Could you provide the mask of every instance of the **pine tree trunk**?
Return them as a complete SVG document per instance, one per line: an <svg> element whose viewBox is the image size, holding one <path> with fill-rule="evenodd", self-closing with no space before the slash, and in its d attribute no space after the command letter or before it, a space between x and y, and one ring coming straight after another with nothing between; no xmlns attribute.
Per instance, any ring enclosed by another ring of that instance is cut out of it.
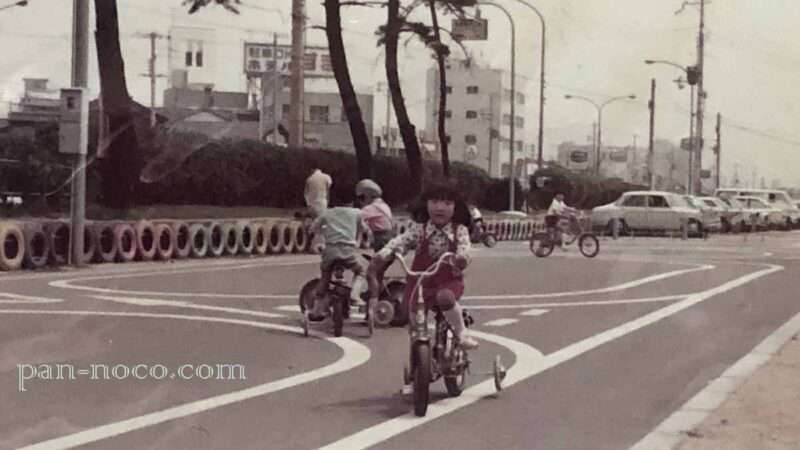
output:
<svg viewBox="0 0 800 450"><path fill-rule="evenodd" d="M116 0L95 0L96 22L95 36L101 89L103 98L103 111L107 115L110 135L115 136L100 161L101 185L100 202L106 206L117 209L126 209L132 205L140 171L143 165L131 111L132 101L127 89L119 38L118 14Z"/></svg>
<svg viewBox="0 0 800 450"><path fill-rule="evenodd" d="M411 192L415 197L422 191L422 158L419 143L416 134L416 128L410 121L406 107L398 72L398 44L400 25L399 10L400 0L388 0L388 12L385 47L386 52L385 61L385 67L388 85L398 125L403 142L409 170Z"/></svg>
<svg viewBox="0 0 800 450"><path fill-rule="evenodd" d="M323 0L326 14L326 32L333 71L338 87L341 99L348 121L355 149L358 171L358 178L370 178L372 157L370 149L370 140L349 72L342 35L340 8L340 0Z"/></svg>
<svg viewBox="0 0 800 450"><path fill-rule="evenodd" d="M438 116L438 135L440 143L442 165L443 173L446 179L450 177L450 170L448 142L448 138L446 130L446 119L445 115L446 111L447 92L446 71L446 56L444 52L444 46L442 42L438 23L438 19L435 7L435 0L429 0L433 29L436 40L436 51L439 73L439 93Z"/></svg>

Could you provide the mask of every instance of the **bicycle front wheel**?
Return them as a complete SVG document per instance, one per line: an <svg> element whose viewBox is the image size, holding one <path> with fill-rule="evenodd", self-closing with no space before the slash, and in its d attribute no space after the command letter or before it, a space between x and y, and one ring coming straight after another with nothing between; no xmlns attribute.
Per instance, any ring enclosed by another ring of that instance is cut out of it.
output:
<svg viewBox="0 0 800 450"><path fill-rule="evenodd" d="M580 251L584 256L588 258L592 258L596 256L599 252L599 241L595 235L586 233L581 235L578 241L578 246Z"/></svg>
<svg viewBox="0 0 800 450"><path fill-rule="evenodd" d="M549 256L552 252L554 248L554 244L547 233L534 233L530 241L530 249L536 257L545 257Z"/></svg>
<svg viewBox="0 0 800 450"><path fill-rule="evenodd" d="M415 416L422 417L426 415L429 399L429 395L431 371L431 360L430 347L426 344L421 343L414 345L413 350L415 352L414 359L414 365L412 374L413 378L413 390L414 410Z"/></svg>

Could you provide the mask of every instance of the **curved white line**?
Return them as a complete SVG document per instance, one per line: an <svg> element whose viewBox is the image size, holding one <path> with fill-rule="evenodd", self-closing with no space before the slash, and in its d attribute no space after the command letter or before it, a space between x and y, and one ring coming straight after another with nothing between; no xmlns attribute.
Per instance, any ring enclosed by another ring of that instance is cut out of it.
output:
<svg viewBox="0 0 800 450"><path fill-rule="evenodd" d="M705 291L693 294L684 300L664 307L636 319L572 344L544 357L530 358L530 350L535 350L525 344L505 338L475 331L470 331L476 336L508 347L517 353L517 363L509 370L505 385L509 386L577 357L600 346L671 316L712 297L726 292L746 284L764 276L783 270L783 266L764 264L767 268L741 277ZM429 405L427 416L419 418L409 414L392 419L361 431L322 448L350 450L367 448L413 428L433 420L490 395L493 390L493 380L488 380L464 391L461 397ZM468 391L471 395L465 397Z"/></svg>
<svg viewBox="0 0 800 450"><path fill-rule="evenodd" d="M52 281L48 283L49 286L57 288L78 290L106 294L163 296L174 297L255 299L287 299L296 298L296 295L284 294L226 294L171 292L124 290L78 285L72 284L79 282L125 278L133 278L154 275L169 275L210 271L233 270L266 266L271 267L304 265L309 262L292 262L269 264L262 262L255 263L209 267L196 267L165 271L138 271L131 273L115 273L98 276L71 278Z"/></svg>
<svg viewBox="0 0 800 450"><path fill-rule="evenodd" d="M417 417L410 413L384 422L351 435L345 438L323 447L318 450L351 450L368 448L399 434L448 414L485 398L497 395L493 379L489 379L463 391L461 396L430 404L425 417ZM524 343L497 335L472 330L471 335L507 348L515 354L516 361L508 371L503 383L504 388L515 384L540 371L543 363L544 357L540 351Z"/></svg>
<svg viewBox="0 0 800 450"><path fill-rule="evenodd" d="M469 305L467 309L474 310L516 309L539 308L567 307L580 306L602 306L618 304L634 304L645 303L666 302L685 298L693 294L686 294L684 295L677 295L657 297L633 299L608 300L577 302L545 303L534 303L511 305ZM503 295L496 298L503 299Z"/></svg>
<svg viewBox="0 0 800 450"><path fill-rule="evenodd" d="M42 450L56 448L69 448L94 442L150 426L199 413L293 387L352 369L367 362L372 354L366 346L348 338L332 338L310 330L316 337L322 337L341 348L344 353L340 359L333 363L315 370L237 391L192 402L86 430L24 447L28 450ZM58 310L52 311L30 310L0 310L0 314L39 314L108 316L171 319L220 323L249 326L257 328L270 329L296 333L303 333L298 327L260 322L202 316L191 316L168 314Z"/></svg>
<svg viewBox="0 0 800 450"><path fill-rule="evenodd" d="M5 297L6 300L0 299L0 304L24 303L27 304L43 304L58 303L63 302L63 299L55 298L50 298L30 296L12 293L0 293L0 297Z"/></svg>
<svg viewBox="0 0 800 450"><path fill-rule="evenodd" d="M628 289L649 283L697 271L710 270L715 268L715 266L706 264L698 267L673 271L654 275L612 286L601 288L585 290L548 293L508 295L501 296L493 295L463 296L463 300L493 299L517 299L540 298L552 298L583 295L612 292Z"/></svg>
<svg viewBox="0 0 800 450"><path fill-rule="evenodd" d="M176 301L155 299L134 297L121 297L113 296L93 295L92 297L101 300L147 307L154 306L180 308L228 313L270 318L282 318L287 316L281 314L251 310L240 308L211 306L207 305L200 305L185 301Z"/></svg>

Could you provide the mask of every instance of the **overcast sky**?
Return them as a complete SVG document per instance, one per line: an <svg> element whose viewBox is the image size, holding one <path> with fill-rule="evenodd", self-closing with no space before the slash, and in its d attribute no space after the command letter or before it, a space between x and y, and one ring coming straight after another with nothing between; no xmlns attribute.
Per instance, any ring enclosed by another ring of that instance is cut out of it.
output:
<svg viewBox="0 0 800 450"><path fill-rule="evenodd" d="M601 102L613 96L635 94L639 99L611 104L603 112L603 141L605 145L628 145L636 138L639 146L647 145L649 118L647 107L651 77L657 80L656 137L675 141L688 134L689 89L680 90L673 81L682 72L666 65L646 66L643 59L665 59L684 65L695 64L699 7L689 5L678 15L682 0L546 0L533 3L545 17L547 29L545 152L554 156L557 144L565 140L586 143L597 111L588 103L564 99L565 94L583 95ZM749 183L755 171L769 183L777 177L785 185L800 186L800 89L796 88L800 71L800 3L795 0L715 0L706 5L706 106L704 168L711 167L716 113L722 113L723 177L731 177L737 165L739 177ZM288 33L290 1L245 0L239 17L214 7L189 16L178 0L119 0L123 52L129 88L135 100L149 104L149 80L139 75L146 72L150 42L136 33L167 33L171 23L215 28L215 57L218 67L217 90L244 90L241 44L243 40L271 40L271 31ZM48 77L56 89L69 83L70 59L71 0L29 0L29 6L0 10L0 101L0 117L5 116L8 102L16 101L22 91L22 77ZM346 42L352 75L359 89L371 93L376 82L384 81L382 51L375 45L374 30L386 20L384 8L348 7L343 14ZM525 124L529 142L535 142L538 107L539 56L541 30L537 16L514 0L495 0L509 9L517 23L517 73L527 77L528 117ZM508 68L510 55L509 20L492 6L483 6L481 15L489 19L489 41L467 43L473 55L493 67ZM402 75L413 119L420 128L424 127L424 93L416 85L432 62L429 53L413 42L401 52ZM321 1L307 4L311 26L325 23ZM90 87L96 95L98 89L95 49L91 42ZM166 73L166 42L159 41L157 71ZM322 31L311 29L308 35L308 44L327 45ZM376 98L376 126L383 124L383 98ZM159 102L167 81L158 80ZM14 2L0 0L0 7ZM449 26L449 16L442 21Z"/></svg>

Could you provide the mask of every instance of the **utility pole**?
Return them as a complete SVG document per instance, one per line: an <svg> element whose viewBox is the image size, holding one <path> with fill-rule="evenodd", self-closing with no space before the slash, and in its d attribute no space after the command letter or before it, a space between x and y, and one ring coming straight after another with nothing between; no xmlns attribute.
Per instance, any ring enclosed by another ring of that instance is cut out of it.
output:
<svg viewBox="0 0 800 450"><path fill-rule="evenodd" d="M697 43L698 49L698 56L697 67L698 71L696 121L696 133L698 140L695 146L695 163L694 172L696 173L694 195L701 195L702 191L702 179L701 175L702 169L703 130L704 102L705 104L706 93L703 88L705 75L704 70L704 24L705 0L700 0L700 18L698 39Z"/></svg>
<svg viewBox="0 0 800 450"><path fill-rule="evenodd" d="M655 96L656 82L655 78L651 78L651 97L648 106L650 111L649 132L648 160L649 172L649 182L650 190L655 190L655 177L654 170L655 166L654 155L654 135L655 113Z"/></svg>
<svg viewBox="0 0 800 450"><path fill-rule="evenodd" d="M151 32L141 36L149 37L150 41L150 57L148 65L148 73L139 75L150 78L150 123L151 127L155 127L156 123L155 96L156 98L156 78L162 78L166 75L156 73L156 40L164 37L156 32Z"/></svg>
<svg viewBox="0 0 800 450"><path fill-rule="evenodd" d="M279 112L280 99L279 95L282 89L278 64L277 49L278 51L277 33L273 33L273 101L273 133L272 131L273 139L273 143L277 146L279 142Z"/></svg>
<svg viewBox="0 0 800 450"><path fill-rule="evenodd" d="M388 86L388 83L386 84L381 83L380 85L386 87L386 110L385 119L386 127L384 135L384 146L388 157L390 153L390 134L391 112L391 93Z"/></svg>
<svg viewBox="0 0 800 450"><path fill-rule="evenodd" d="M301 149L304 144L304 95L305 19L305 0L292 0L292 35L290 89L290 147Z"/></svg>
<svg viewBox="0 0 800 450"><path fill-rule="evenodd" d="M77 153L71 192L71 249L72 263L77 266L83 266L85 219L86 176L85 172L86 160L86 149L81 148ZM73 0L72 43L71 82L73 87L88 88L89 10L89 0ZM89 130L81 130L85 134ZM84 95L89 95L85 91Z"/></svg>
<svg viewBox="0 0 800 450"><path fill-rule="evenodd" d="M721 168L721 115L719 112L717 115L717 121L715 129L716 131L716 144L714 148L714 151L716 155L716 175L715 184L717 189L721 188L720 184Z"/></svg>
<svg viewBox="0 0 800 450"><path fill-rule="evenodd" d="M593 121L592 126L592 148L594 157L596 160L594 166L594 171L595 175L599 175L599 163L600 153L598 149L598 123Z"/></svg>

